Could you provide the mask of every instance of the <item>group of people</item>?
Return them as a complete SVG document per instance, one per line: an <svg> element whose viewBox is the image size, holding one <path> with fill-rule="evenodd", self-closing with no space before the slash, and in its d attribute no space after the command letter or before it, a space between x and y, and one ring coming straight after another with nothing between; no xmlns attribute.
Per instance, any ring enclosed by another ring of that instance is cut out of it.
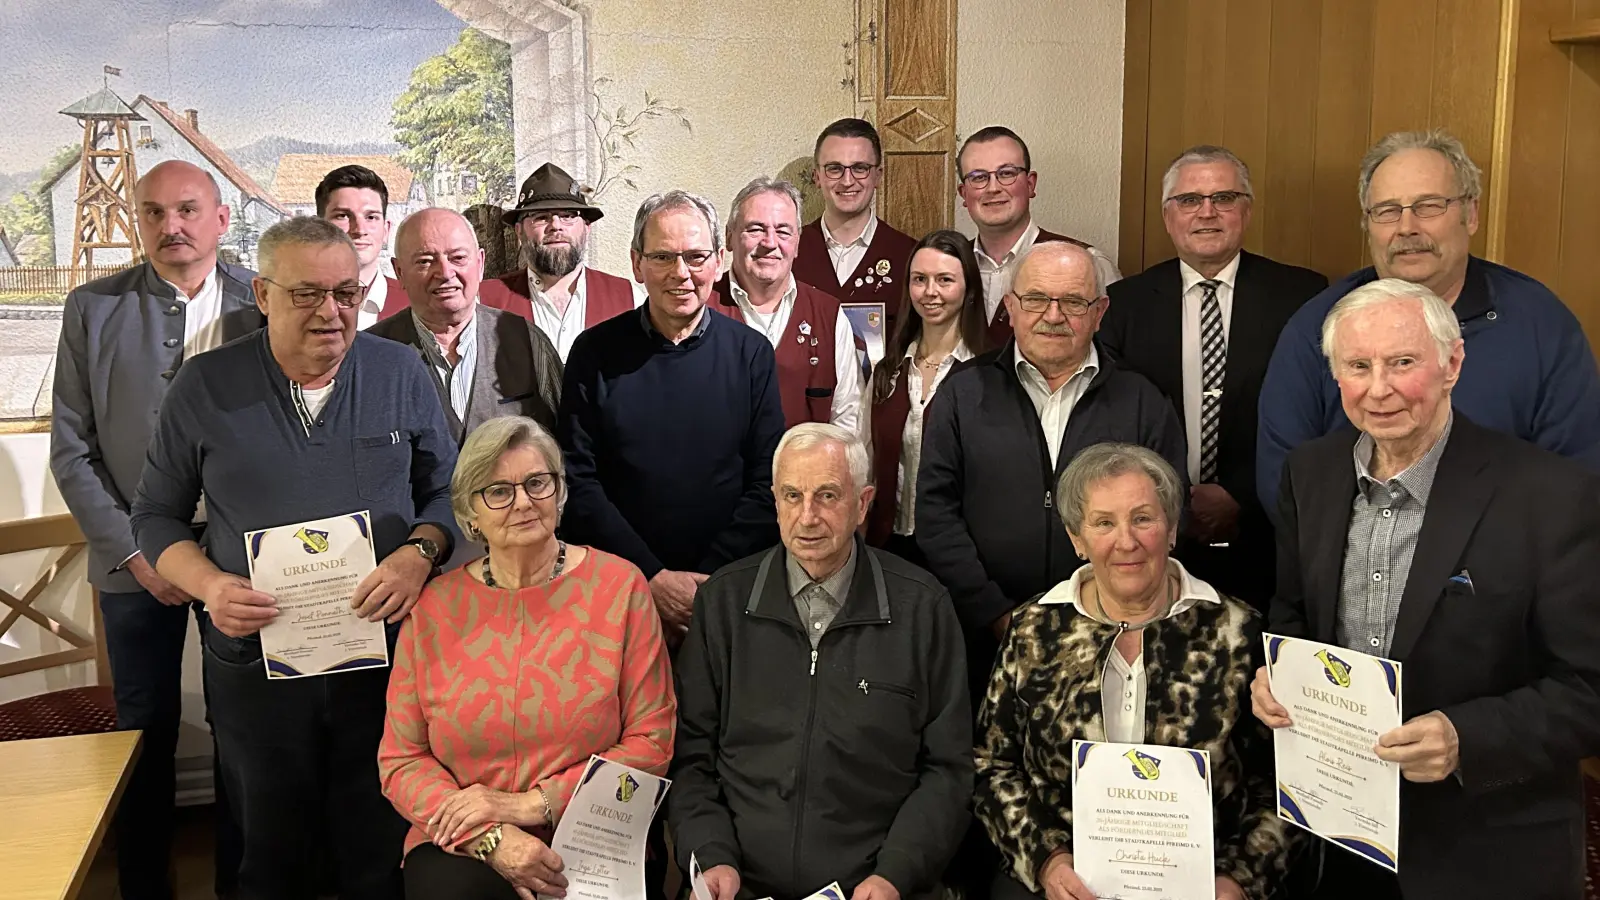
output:
<svg viewBox="0 0 1600 900"><path fill-rule="evenodd" d="M122 896L167 899L181 651L191 613L198 619L218 770L218 893L254 898L562 898L569 884L551 840L591 753L672 779L661 832L652 842L648 890L661 897L667 864L698 859L713 900L802 897L836 879L853 900L914 900L952 890L970 898L1092 900L1073 863L1071 742L1076 738L1203 748L1213 763L1217 899L1581 897L1584 823L1578 761L1600 751L1600 621L1584 571L1600 545L1600 373L1575 317L1534 279L1471 255L1481 180L1458 140L1437 131L1386 135L1362 160L1359 210L1374 265L1337 282L1242 250L1254 203L1248 166L1221 146L1186 149L1164 173L1161 214L1178 256L1125 280L1093 245L1042 229L1029 212L1039 178L1022 137L1001 126L974 132L958 154L959 194L978 232L904 236L875 215L882 149L870 123L846 118L825 128L814 147L823 216L804 225L794 185L758 177L735 196L724 228L713 203L680 189L649 196L632 222L630 280L593 269L585 250L600 209L554 164L533 172L505 219L522 241L517 270L488 279L476 232L457 212L426 208L398 223L389 278L386 186L359 165L331 171L317 191L318 215L279 222L260 238L257 274L216 259L230 216L208 174L182 161L156 165L135 187L144 262L68 296L56 372L51 468L90 545L122 727L143 729L146 745L117 816ZM1264 631L1332 643L1405 664L1404 725L1374 741L1404 775L1399 877L1301 833L1277 817L1271 730L1292 724L1262 670ZM378 565L351 598L357 615L386 624L393 667L268 682L258 633L278 616L277 600L250 587L246 532L368 510ZM887 355L865 373L841 301L885 304Z"/></svg>

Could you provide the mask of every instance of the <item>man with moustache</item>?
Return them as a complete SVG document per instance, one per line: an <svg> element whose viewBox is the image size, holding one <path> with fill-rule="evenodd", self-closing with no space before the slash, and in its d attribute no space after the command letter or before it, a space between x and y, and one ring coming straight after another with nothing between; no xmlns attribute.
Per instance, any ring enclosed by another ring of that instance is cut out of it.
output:
<svg viewBox="0 0 1600 900"><path fill-rule="evenodd" d="M267 328L201 356L180 369L162 406L130 520L140 550L175 587L204 602L209 618L201 642L225 780L237 802L245 845L238 886L243 897L312 900L322 887L314 861L324 851L334 857L338 896L352 900L395 900L401 896L400 865L406 823L381 794L376 759L384 723L388 666L361 668L315 677L267 680L259 631L278 616L278 599L251 589L245 535L255 530L367 511L378 567L358 584L350 603L362 618L387 624L390 645L426 581L454 544L449 487L456 452L423 365L413 350L355 329L362 293L357 252L343 231L319 217L294 217L268 228L258 247L262 272L252 283ZM197 542L189 522L203 493L209 515L205 546Z"/></svg>
<svg viewBox="0 0 1600 900"><path fill-rule="evenodd" d="M515 228L520 240L519 269L483 283L481 300L485 305L509 311L531 320L554 344L564 362L580 332L643 303L643 294L626 280L587 266L585 259L591 224L603 217L603 211L587 202L579 185L564 170L546 162L525 181L516 207L503 214L504 223Z"/></svg>
<svg viewBox="0 0 1600 900"><path fill-rule="evenodd" d="M1172 400L1186 431L1192 533L1179 555L1190 570L1227 593L1264 610L1273 590L1271 525L1255 496L1256 413L1263 375L1282 327L1302 304L1327 286L1327 278L1313 271L1280 263L1242 250L1253 207L1249 168L1225 147L1200 145L1181 152L1168 167L1163 179L1162 218L1178 256L1109 286L1110 305L1099 333L1106 351L1156 384Z"/></svg>
<svg viewBox="0 0 1600 900"><path fill-rule="evenodd" d="M1358 187L1370 253L1376 264L1346 277L1308 302L1285 326L1268 367L1261 394L1257 462L1257 492L1266 509L1274 514L1286 455L1298 445L1348 425L1335 382L1328 377L1319 346L1319 327L1335 302L1355 288L1380 278L1399 278L1428 287L1452 307L1461 329L1468 357L1452 395L1454 407L1480 425L1519 437L1592 468L1600 468L1600 370L1576 317L1547 287L1525 274L1471 255L1469 243L1479 224L1480 172L1458 139L1444 131L1389 133L1363 159Z"/></svg>
<svg viewBox="0 0 1600 900"><path fill-rule="evenodd" d="M259 329L264 322L250 295L251 271L219 262L216 249L231 220L214 178L189 162L169 161L154 166L134 185L137 226L146 261L122 272L84 284L66 297L53 385L51 472L88 545L88 580L96 588L112 672L119 729L143 731L143 747L116 814L118 879L123 898L165 900L174 896L169 871L174 826L175 754L181 714L181 668L190 614L204 618L192 595L161 576L136 544L129 514L161 405L177 373L199 355ZM232 890L238 839L221 777L217 778L217 893ZM192 536L204 528L203 512L184 521Z"/></svg>
<svg viewBox="0 0 1600 900"><path fill-rule="evenodd" d="M774 354L770 344L751 329L706 309L719 273L720 236L716 212L707 200L681 190L647 197L635 217L631 253L634 277L647 288L649 299L637 314L614 317L580 335L567 362L557 434L565 455L569 493L562 525L569 541L593 546L629 560L646 576L670 641L680 642L689 622L696 587L718 568L773 544L778 537L771 483L771 458L784 429Z"/></svg>
<svg viewBox="0 0 1600 900"><path fill-rule="evenodd" d="M318 215L343 229L356 248L361 266L360 278L367 291L357 316L357 329L366 331L379 321L390 318L406 308L410 301L399 281L382 273L382 255L387 245L391 224L387 217L388 188L375 171L361 165L348 165L331 170L317 186L314 196Z"/></svg>
<svg viewBox="0 0 1600 900"><path fill-rule="evenodd" d="M885 335L892 333L915 241L877 217L873 202L883 174L881 141L874 126L860 118L844 118L831 123L819 135L814 150L814 180L824 197L823 215L802 228L793 271L796 278L846 303L884 303L886 315Z"/></svg>
<svg viewBox="0 0 1600 900"><path fill-rule="evenodd" d="M795 278L792 271L799 242L800 193L790 182L759 177L745 186L734 198L727 236L731 254L731 269L716 285L707 307L742 322L763 336L776 351L778 383L787 428L803 422L830 422L853 432L860 432L862 371L856 353L854 331L835 298Z"/></svg>
<svg viewBox="0 0 1600 900"><path fill-rule="evenodd" d="M1037 189L1038 175L1031 168L1031 153L1019 134L1004 126L988 126L977 131L964 142L957 155L958 193L977 229L974 245L982 278L990 328L989 345L999 347L1011 336L1012 328L1003 302L1022 258L1035 243L1057 241L1073 243L1091 252L1099 284L1104 288L1121 278L1114 262L1102 252L1081 240L1042 230L1032 219L1030 206Z"/></svg>
<svg viewBox="0 0 1600 900"><path fill-rule="evenodd" d="M428 367L447 422L458 446L482 422L504 415L523 415L534 419L553 432L562 379L562 364L549 339L527 319L480 304L479 294L484 258L473 227L459 213L439 207L416 211L402 223L396 236L395 268L412 300L408 314L386 319L371 330L373 334L414 347Z"/></svg>

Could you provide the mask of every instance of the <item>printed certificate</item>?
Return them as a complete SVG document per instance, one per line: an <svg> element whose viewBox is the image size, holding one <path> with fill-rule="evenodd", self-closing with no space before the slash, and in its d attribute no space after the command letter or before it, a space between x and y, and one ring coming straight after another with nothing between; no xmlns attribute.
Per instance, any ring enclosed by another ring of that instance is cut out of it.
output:
<svg viewBox="0 0 1600 900"><path fill-rule="evenodd" d="M1269 679L1274 697L1288 710L1292 726L1273 730L1279 816L1391 871L1398 871L1400 766L1379 760L1374 751L1379 736L1401 725L1401 665L1396 662L1313 641L1267 634L1265 638Z"/></svg>
<svg viewBox="0 0 1600 900"><path fill-rule="evenodd" d="M649 828L671 784L670 780L595 755L590 758L579 785L560 820L549 847L561 857L568 882L567 900L642 900L645 896L644 862Z"/></svg>
<svg viewBox="0 0 1600 900"><path fill-rule="evenodd" d="M358 584L376 568L369 512L362 512L246 533L245 538L252 588L277 598L279 616L259 632L268 679L302 677L388 665L384 624L360 619L350 605Z"/></svg>
<svg viewBox="0 0 1600 900"><path fill-rule="evenodd" d="M1208 752L1183 748L1074 740L1073 751L1073 869L1099 900L1134 900L1139 897L1166 900L1215 900L1212 786Z"/></svg>

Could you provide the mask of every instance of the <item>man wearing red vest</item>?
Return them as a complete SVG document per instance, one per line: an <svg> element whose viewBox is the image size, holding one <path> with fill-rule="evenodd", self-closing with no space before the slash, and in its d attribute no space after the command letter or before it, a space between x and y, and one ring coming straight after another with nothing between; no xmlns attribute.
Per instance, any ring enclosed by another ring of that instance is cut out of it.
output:
<svg viewBox="0 0 1600 900"><path fill-rule="evenodd" d="M358 330L363 330L409 307L409 299L399 281L382 273L382 254L386 248L392 225L387 216L388 192L385 182L371 169L358 165L346 165L330 171L315 189L314 196L318 217L328 220L347 233L357 250L361 283L367 287L367 294L357 313Z"/></svg>
<svg viewBox="0 0 1600 900"><path fill-rule="evenodd" d="M884 303L887 320L885 334L891 334L916 240L885 223L874 211L874 197L883 173L880 137L871 124L859 118L843 118L827 126L818 137L814 152L814 179L824 198L824 215L801 228L799 248L793 271L797 279L833 295L843 303Z"/></svg>
<svg viewBox="0 0 1600 900"><path fill-rule="evenodd" d="M978 130L963 143L957 158L959 179L958 193L977 229L974 247L983 282L991 348L1003 345L1012 335L1011 323L1002 301L1024 256L1037 242L1062 241L1080 246L1091 252L1101 288L1122 278L1114 262L1102 252L1082 240L1042 230L1031 218L1030 203L1036 192L1038 176L1031 168L1031 155L1023 139L1006 126L991 126Z"/></svg>
<svg viewBox="0 0 1600 900"><path fill-rule="evenodd" d="M602 210L588 203L578 183L559 167L546 162L525 181L516 207L504 213L503 222L515 228L521 241L519 269L482 283L479 302L529 318L546 334L564 362L580 332L618 314L634 309L644 297L629 281L586 266L585 255L591 224L604 216Z"/></svg>
<svg viewBox="0 0 1600 900"><path fill-rule="evenodd" d="M736 195L727 227L727 241L732 258L730 272L717 282L707 307L738 320L764 335L774 348L786 428L804 422L830 422L852 431L859 431L862 373L857 359L854 332L834 297L796 279L793 270L799 239L800 194L792 183L760 177L751 182Z"/></svg>

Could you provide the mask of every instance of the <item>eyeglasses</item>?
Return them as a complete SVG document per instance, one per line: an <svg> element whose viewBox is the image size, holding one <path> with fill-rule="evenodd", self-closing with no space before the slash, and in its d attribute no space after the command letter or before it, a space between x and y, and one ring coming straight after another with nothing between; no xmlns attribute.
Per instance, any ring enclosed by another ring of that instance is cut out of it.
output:
<svg viewBox="0 0 1600 900"><path fill-rule="evenodd" d="M369 286L358 283L337 286L333 288L306 287L302 288L290 288L262 275L263 281L278 287L288 293L295 308L313 308L321 305L325 297L332 296L337 306L343 309L350 309L359 306L368 294Z"/></svg>
<svg viewBox="0 0 1600 900"><path fill-rule="evenodd" d="M703 250L691 250L679 252L657 251L642 254L643 258L653 265L663 268L674 266L677 260L681 259L690 270L700 270L715 255L713 251Z"/></svg>
<svg viewBox="0 0 1600 900"><path fill-rule="evenodd" d="M1251 198L1250 194L1239 191L1220 191L1209 194L1188 193L1178 194L1168 198L1167 202L1174 204L1181 212L1190 213L1199 211L1206 201L1210 201L1213 208L1218 211L1230 211L1236 207L1240 200Z"/></svg>
<svg viewBox="0 0 1600 900"><path fill-rule="evenodd" d="M553 473L534 473L519 484L507 482L495 482L476 492L487 508L495 510L507 508L515 502L517 488L520 486L530 501L547 499L555 494L559 481L559 476Z"/></svg>
<svg viewBox="0 0 1600 900"><path fill-rule="evenodd" d="M583 214L575 210L545 210L527 213L522 217L522 221L530 221L544 223L568 223L583 219Z"/></svg>
<svg viewBox="0 0 1600 900"><path fill-rule="evenodd" d="M991 172L983 170L976 170L969 172L962 177L962 181L968 186L974 189L984 189L989 183L991 176L1002 186L1009 186L1029 170L1021 167L1008 165Z"/></svg>
<svg viewBox="0 0 1600 900"><path fill-rule="evenodd" d="M1059 298L1035 293L1020 295L1013 294L1023 310L1032 313L1045 313L1052 303L1056 304L1064 315L1073 317L1082 316L1098 303L1098 299L1087 299L1071 295Z"/></svg>
<svg viewBox="0 0 1600 900"><path fill-rule="evenodd" d="M1405 210L1410 209L1415 217L1424 219L1438 217L1444 214L1451 205L1464 199L1460 196L1445 198L1425 198L1408 205L1389 203L1376 205L1364 211L1373 223L1390 224L1400 221Z"/></svg>
<svg viewBox="0 0 1600 900"><path fill-rule="evenodd" d="M821 166L821 171L825 179L832 181L839 181L848 171L857 181L865 180L879 165L861 162L848 165L837 163L829 163Z"/></svg>

